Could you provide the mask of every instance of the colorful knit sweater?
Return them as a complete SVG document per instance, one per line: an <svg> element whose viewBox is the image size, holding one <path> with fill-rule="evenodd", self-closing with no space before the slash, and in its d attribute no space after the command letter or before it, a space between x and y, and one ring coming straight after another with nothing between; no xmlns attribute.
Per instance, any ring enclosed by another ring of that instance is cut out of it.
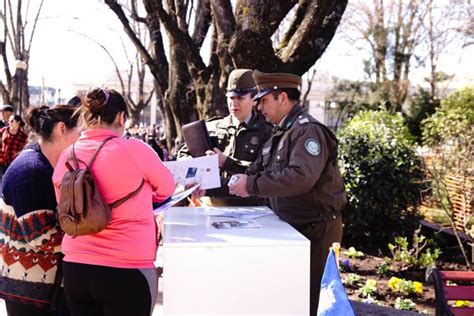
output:
<svg viewBox="0 0 474 316"><path fill-rule="evenodd" d="M57 229L56 213L51 210L39 210L31 212L17 218L13 208L0 199L0 247L1 251L0 262L0 297L5 299L31 303L43 306L54 304L55 296L61 284L61 273L57 273L62 257L60 247L63 233Z"/></svg>

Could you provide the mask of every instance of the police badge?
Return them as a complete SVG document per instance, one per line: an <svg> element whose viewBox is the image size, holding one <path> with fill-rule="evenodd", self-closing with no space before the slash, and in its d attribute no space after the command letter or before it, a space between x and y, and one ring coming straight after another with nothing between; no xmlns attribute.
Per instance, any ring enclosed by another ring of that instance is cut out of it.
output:
<svg viewBox="0 0 474 316"><path fill-rule="evenodd" d="M321 150L319 142L316 140L311 138L305 141L305 148L308 153L313 156L317 156L319 155Z"/></svg>

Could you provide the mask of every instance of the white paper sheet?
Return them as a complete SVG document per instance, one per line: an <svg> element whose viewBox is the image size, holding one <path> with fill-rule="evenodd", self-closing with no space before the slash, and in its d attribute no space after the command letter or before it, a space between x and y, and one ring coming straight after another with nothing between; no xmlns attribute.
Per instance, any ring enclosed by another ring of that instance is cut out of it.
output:
<svg viewBox="0 0 474 316"><path fill-rule="evenodd" d="M234 219L230 220L223 220L215 221L211 222L211 226L212 226L217 229L234 229L255 228L262 228L263 226L256 221L254 220L243 220Z"/></svg>
<svg viewBox="0 0 474 316"><path fill-rule="evenodd" d="M205 214L208 216L219 217L229 217L236 218L244 220L254 219L269 215L274 213L272 211L266 208L260 207L254 207L253 209L245 208L237 208L215 207L211 207L206 210Z"/></svg>
<svg viewBox="0 0 474 316"><path fill-rule="evenodd" d="M210 155L201 157L181 160L164 162L164 165L170 170L174 177L175 182L184 186L190 183L197 182L201 183L200 189L209 189L221 187L218 162L218 155Z"/></svg>

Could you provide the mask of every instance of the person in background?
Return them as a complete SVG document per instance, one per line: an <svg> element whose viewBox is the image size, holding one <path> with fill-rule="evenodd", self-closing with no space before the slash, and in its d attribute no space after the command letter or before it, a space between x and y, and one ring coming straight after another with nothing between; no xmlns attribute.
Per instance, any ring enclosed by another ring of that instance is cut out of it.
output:
<svg viewBox="0 0 474 316"><path fill-rule="evenodd" d="M67 103L68 105L75 106L79 106L81 102L81 101L80 97L76 96L72 97Z"/></svg>
<svg viewBox="0 0 474 316"><path fill-rule="evenodd" d="M163 152L163 161L169 161L170 159L169 151L168 150L167 146L167 142L165 138L163 138L158 141L158 145L161 149Z"/></svg>
<svg viewBox="0 0 474 316"><path fill-rule="evenodd" d="M229 192L241 197L256 196L269 198L272 210L283 220L287 222L311 241L310 296L310 315L316 315L319 301L320 284L330 246L335 242L341 242L342 234L341 210L347 202L344 184L338 166L338 142L332 131L303 110L299 104L301 77L285 73L263 73L256 70L253 75L259 91L254 99L258 101L258 107L269 122L276 124L271 137L264 145L257 161L247 170L247 174L239 174L235 183L230 185Z"/></svg>
<svg viewBox="0 0 474 316"><path fill-rule="evenodd" d="M123 137L128 112L125 100L117 91L97 88L89 92L81 102L81 120L85 128L77 142L62 153L56 166L53 177L57 200L59 201L61 180L68 169L65 163L72 153L73 148L77 158L85 162L89 161L100 144L105 140L110 138L98 154L91 168L97 187L107 204L118 200L137 190L137 194L112 210L110 223L100 232L75 238L66 234L62 243L62 250L65 256L63 263L65 292L69 308L73 316L107 315L122 316L120 315L149 316L153 310L157 293L157 277L154 264L157 249L158 229L152 209L152 201L160 202L168 198L175 190L174 180L170 172L163 164L156 153L148 145L137 139Z"/></svg>
<svg viewBox="0 0 474 316"><path fill-rule="evenodd" d="M0 128L2 128L8 125L9 119L11 115L13 115L14 110L13 106L8 104L4 104L0 109L0 111L2 115L2 117L0 121Z"/></svg>
<svg viewBox="0 0 474 316"><path fill-rule="evenodd" d="M267 141L271 134L272 126L266 122L263 116L253 109L254 102L252 98L257 92L251 69L235 69L230 74L227 87L227 99L230 115L223 118L211 119L206 124L210 136L218 140L213 152L207 154L218 154L219 166L221 170L221 188L204 191L198 189L193 194L196 198L205 195L210 196L212 205L223 206L227 205L234 206L248 206L265 205L264 199L256 197L250 197L246 199L237 199L229 194L227 184L231 175L244 172L257 157L262 145ZM187 148L185 145L180 152L179 158L187 156Z"/></svg>
<svg viewBox="0 0 474 316"><path fill-rule="evenodd" d="M1 144L0 155L0 163L2 167L4 174L9 166L26 144L28 137L23 128L25 124L22 119L20 115L12 115L9 119L9 125L4 127L0 131Z"/></svg>
<svg viewBox="0 0 474 316"><path fill-rule="evenodd" d="M0 268L1 274L0 297L4 298L8 316L18 316L69 315L61 285L62 275L60 267L62 255L60 249L62 234L56 219L57 205L52 181L53 169L62 151L76 140L79 134L77 119L74 115L75 108L67 105L58 105L53 108L44 107L38 108L30 108L26 114L26 121L37 139L36 143L28 145L11 164L4 176L2 184L3 197L0 201L0 235L1 245Z"/></svg>
<svg viewBox="0 0 474 316"><path fill-rule="evenodd" d="M153 135L148 135L147 138L147 143L158 155L163 162L164 160L164 153L162 149L159 145L159 144L156 140L155 136Z"/></svg>

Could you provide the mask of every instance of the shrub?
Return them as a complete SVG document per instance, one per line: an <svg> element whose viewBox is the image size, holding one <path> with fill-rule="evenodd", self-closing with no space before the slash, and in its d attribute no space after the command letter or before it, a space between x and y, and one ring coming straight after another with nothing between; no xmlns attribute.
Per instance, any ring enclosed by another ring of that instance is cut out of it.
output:
<svg viewBox="0 0 474 316"><path fill-rule="evenodd" d="M384 110L359 112L339 134L340 144L340 152L342 172L348 194L348 204L343 211L345 241L362 248L372 250L381 249L386 250L386 246L395 236L404 235L412 235L418 224L419 214L416 208L420 202L420 193L424 186L421 162L414 149L414 143L400 115L393 115Z"/></svg>

